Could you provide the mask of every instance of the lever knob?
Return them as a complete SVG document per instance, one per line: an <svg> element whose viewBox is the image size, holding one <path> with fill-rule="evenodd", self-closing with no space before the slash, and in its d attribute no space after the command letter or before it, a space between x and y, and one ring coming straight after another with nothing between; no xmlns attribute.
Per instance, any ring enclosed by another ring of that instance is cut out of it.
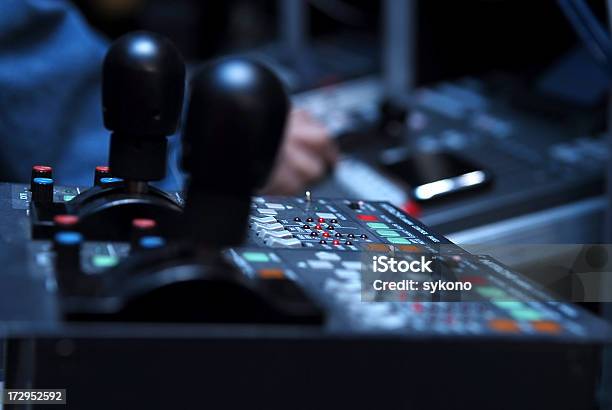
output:
<svg viewBox="0 0 612 410"><path fill-rule="evenodd" d="M227 58L210 63L195 75L191 83L191 95L183 138L182 168L191 175L191 182L206 190L233 195L251 195L254 190L264 185L274 165L276 155L282 140L289 106L289 101L282 83L270 70L260 63L241 58Z"/></svg>
<svg viewBox="0 0 612 410"><path fill-rule="evenodd" d="M115 176L131 180L145 181L158 180L164 178L166 167L166 137L174 133L177 129L181 113L185 78L185 65L179 52L168 39L158 34L141 31L123 35L112 44L105 58L103 66L102 99L104 124L112 133L109 160L109 164Z"/></svg>

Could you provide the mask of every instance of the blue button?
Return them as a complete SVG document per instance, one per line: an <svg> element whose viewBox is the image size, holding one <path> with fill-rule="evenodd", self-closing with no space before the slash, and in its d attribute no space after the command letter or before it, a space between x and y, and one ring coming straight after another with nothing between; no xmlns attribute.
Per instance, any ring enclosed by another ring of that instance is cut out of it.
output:
<svg viewBox="0 0 612 410"><path fill-rule="evenodd" d="M156 248L164 246L166 242L162 237L158 236L144 236L140 239L139 243L142 248L148 248L146 249Z"/></svg>
<svg viewBox="0 0 612 410"><path fill-rule="evenodd" d="M105 177L100 179L100 183L103 184L111 183L116 182L120 182L124 180L120 178L109 177Z"/></svg>
<svg viewBox="0 0 612 410"><path fill-rule="evenodd" d="M81 243L83 239L82 235L80 233L71 231L64 231L58 232L55 236L55 242L65 245L75 245Z"/></svg>
<svg viewBox="0 0 612 410"><path fill-rule="evenodd" d="M52 178L48 178L39 177L35 178L34 177L33 181L35 184L46 185L51 185L55 182L54 181Z"/></svg>

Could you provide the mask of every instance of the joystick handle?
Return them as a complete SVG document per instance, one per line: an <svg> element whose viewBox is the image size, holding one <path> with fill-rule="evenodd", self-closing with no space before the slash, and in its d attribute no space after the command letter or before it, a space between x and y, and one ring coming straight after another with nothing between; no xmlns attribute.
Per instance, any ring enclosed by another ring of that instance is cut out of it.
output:
<svg viewBox="0 0 612 410"><path fill-rule="evenodd" d="M270 70L260 63L243 58L234 57L215 61L207 65L195 75L191 83L191 94L185 126L182 138L182 167L189 176L186 192L187 196L185 210L186 226L195 242L212 246L227 246L242 243L246 229L251 198L256 189L264 185L275 163L276 155L282 141L289 105L289 100L282 83Z"/></svg>
<svg viewBox="0 0 612 410"><path fill-rule="evenodd" d="M127 34L116 40L111 46L105 58L103 68L102 99L104 122L105 127L112 132L109 159L109 164L115 176L133 181L150 181L162 179L166 173L167 137L176 131L181 113L185 79L185 66L181 55L169 40L162 36L154 33L140 31Z"/></svg>

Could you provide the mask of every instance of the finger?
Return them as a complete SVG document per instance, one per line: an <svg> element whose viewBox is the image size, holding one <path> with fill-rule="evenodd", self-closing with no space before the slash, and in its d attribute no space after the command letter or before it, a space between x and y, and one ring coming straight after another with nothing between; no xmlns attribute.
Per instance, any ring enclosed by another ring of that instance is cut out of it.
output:
<svg viewBox="0 0 612 410"><path fill-rule="evenodd" d="M302 181L302 185L309 183L321 178L325 174L326 168L326 163L320 156L313 153L309 150L301 149L289 149L288 152L287 158L293 169L298 175Z"/></svg>

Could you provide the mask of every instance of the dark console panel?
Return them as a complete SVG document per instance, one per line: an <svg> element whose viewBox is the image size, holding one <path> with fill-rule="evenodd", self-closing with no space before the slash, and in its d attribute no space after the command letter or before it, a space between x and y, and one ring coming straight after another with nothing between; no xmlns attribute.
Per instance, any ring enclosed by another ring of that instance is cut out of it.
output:
<svg viewBox="0 0 612 410"><path fill-rule="evenodd" d="M51 165L33 165L30 184L0 184L0 330L7 340L6 388L66 388L68 406L77 409L141 408L195 408L200 402L211 408L391 408L448 409L456 406L459 396L464 407L488 409L543 408L590 409L596 401L601 350L612 338L609 325L581 308L558 300L539 286L486 255L472 255L389 202L317 197L308 192L303 198L253 196L268 178L281 141L289 104L281 83L266 67L244 58L215 60L193 76L183 129L181 166L188 176L182 193L160 191L149 183L164 177L166 136L175 131L181 110L184 65L174 47L161 36L138 31L115 41L105 60L103 96L105 126L111 131L109 165L92 170L92 187L67 187L54 179ZM388 255L420 268L407 273L407 282L460 283L467 289L403 289L380 293L368 276L370 263ZM230 154L240 169L228 168L226 155ZM436 268L429 274L423 267L431 263Z"/></svg>

